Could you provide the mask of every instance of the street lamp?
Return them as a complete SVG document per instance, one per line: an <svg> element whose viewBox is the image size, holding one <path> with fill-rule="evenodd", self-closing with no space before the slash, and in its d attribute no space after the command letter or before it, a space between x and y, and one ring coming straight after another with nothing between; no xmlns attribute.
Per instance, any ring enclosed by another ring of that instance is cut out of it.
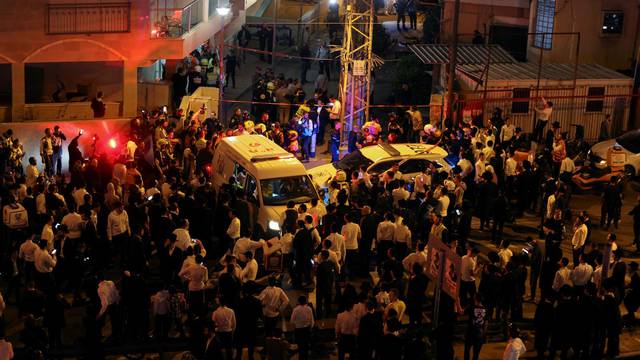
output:
<svg viewBox="0 0 640 360"><path fill-rule="evenodd" d="M215 9L217 13L221 18L221 27L220 31L221 37L219 51L219 66L220 70L219 77L219 93L218 116L218 120L221 121L224 117L223 108L223 96L225 76L224 61L224 44L225 40L224 33L225 21L225 17L229 14L231 9L228 7L219 7Z"/></svg>

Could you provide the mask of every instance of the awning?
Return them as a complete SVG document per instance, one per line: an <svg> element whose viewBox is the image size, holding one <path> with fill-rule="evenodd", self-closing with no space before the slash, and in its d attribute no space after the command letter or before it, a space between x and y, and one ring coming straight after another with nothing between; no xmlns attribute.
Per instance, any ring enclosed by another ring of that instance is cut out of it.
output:
<svg viewBox="0 0 640 360"><path fill-rule="evenodd" d="M492 64L503 63L515 63L517 62L508 52L498 45L488 45L460 44L458 46L457 65L486 64L489 56ZM424 64L445 64L449 63L449 47L445 44L414 44L408 47Z"/></svg>

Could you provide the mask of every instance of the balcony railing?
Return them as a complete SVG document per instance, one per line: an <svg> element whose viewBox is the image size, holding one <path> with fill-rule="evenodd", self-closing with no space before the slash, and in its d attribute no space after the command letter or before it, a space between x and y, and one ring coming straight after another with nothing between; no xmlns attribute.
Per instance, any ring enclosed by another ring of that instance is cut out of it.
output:
<svg viewBox="0 0 640 360"><path fill-rule="evenodd" d="M87 34L110 33L126 33L131 31L131 3L128 2L124 3L92 3L70 4L48 4L46 9L45 28L46 34Z"/></svg>
<svg viewBox="0 0 640 360"><path fill-rule="evenodd" d="M152 24L152 38L177 38L191 31L191 29L203 21L204 17L203 10L203 0L194 0L185 5L181 5L181 1L158 1L152 2L151 12Z"/></svg>

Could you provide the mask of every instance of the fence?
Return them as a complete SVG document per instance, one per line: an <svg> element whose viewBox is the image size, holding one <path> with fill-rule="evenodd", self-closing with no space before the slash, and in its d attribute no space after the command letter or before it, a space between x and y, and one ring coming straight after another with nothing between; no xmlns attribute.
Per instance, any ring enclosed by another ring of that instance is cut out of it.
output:
<svg viewBox="0 0 640 360"><path fill-rule="evenodd" d="M575 135L575 125L580 125L584 127L586 140L597 140L600 125L606 114L611 114L613 122L613 133L619 133L627 129L632 92L630 86L616 85L606 86L606 94L597 95L589 94L589 86L578 86L574 93L572 88L541 88L538 95L553 103L553 112L550 121L558 121L564 131L568 131L571 137ZM541 107L540 99L532 89L529 94L518 95L518 89L508 88L493 88L485 93L481 91L465 92L459 101L462 112L457 115L463 117L479 117L490 118L492 110L497 107L503 110L503 115L510 115L514 125L526 132L531 132L537 118L535 108Z"/></svg>
<svg viewBox="0 0 640 360"><path fill-rule="evenodd" d="M46 9L45 30L45 34L81 34L114 33L123 33L130 32L131 28L131 3L103 3L81 4L48 4Z"/></svg>

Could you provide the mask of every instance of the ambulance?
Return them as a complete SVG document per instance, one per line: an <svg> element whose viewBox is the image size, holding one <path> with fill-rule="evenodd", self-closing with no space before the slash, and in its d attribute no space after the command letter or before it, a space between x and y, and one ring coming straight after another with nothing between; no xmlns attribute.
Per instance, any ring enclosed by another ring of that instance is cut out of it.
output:
<svg viewBox="0 0 640 360"><path fill-rule="evenodd" d="M277 145L266 137L259 135L242 135L224 138L216 148L212 165L214 189L218 192L223 185L229 183L230 179L234 179L235 188L243 192L249 205L251 229L256 229L257 224L270 235L275 235L281 231L281 216L284 212L289 201L299 204L305 203L309 206L311 200L319 197L316 189L303 164L292 154Z"/></svg>

